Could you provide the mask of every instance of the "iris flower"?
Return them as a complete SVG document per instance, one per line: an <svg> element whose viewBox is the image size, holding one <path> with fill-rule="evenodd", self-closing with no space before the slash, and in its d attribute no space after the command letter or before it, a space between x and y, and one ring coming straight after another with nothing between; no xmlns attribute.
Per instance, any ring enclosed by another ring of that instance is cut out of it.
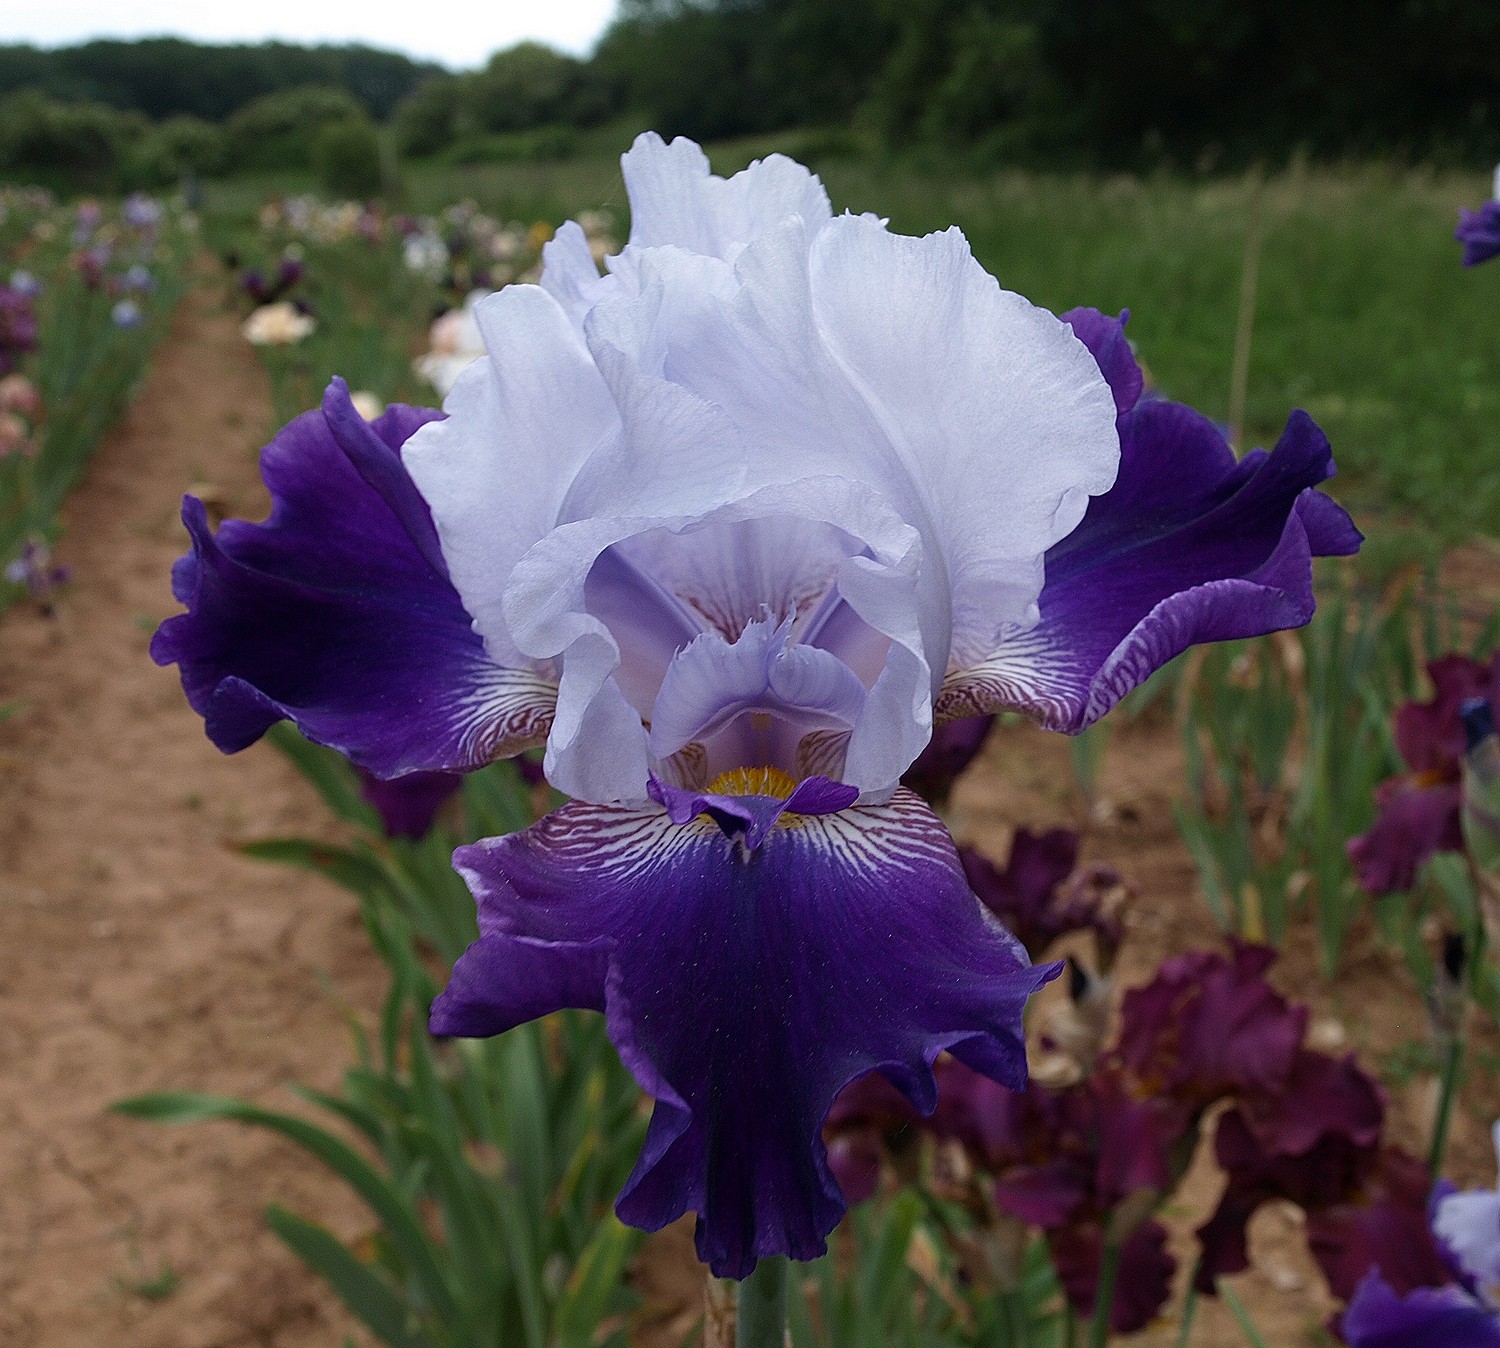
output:
<svg viewBox="0 0 1500 1348"><path fill-rule="evenodd" d="M1500 1348L1500 1194L1492 1190L1458 1193L1451 1184L1442 1181L1433 1193L1431 1233L1447 1264L1447 1278L1429 1278L1426 1285L1404 1288L1383 1266L1372 1267L1357 1288L1342 1321L1342 1331L1351 1348ZM1500 1126L1494 1128L1495 1145L1500 1153Z"/></svg>
<svg viewBox="0 0 1500 1348"><path fill-rule="evenodd" d="M1460 220L1453 235L1463 246L1463 266L1474 266L1500 255L1500 167L1496 167L1494 199L1485 202L1476 212L1460 207Z"/></svg>
<svg viewBox="0 0 1500 1348"><path fill-rule="evenodd" d="M566 1006L602 1011L618 1053L656 1104L642 1152L616 1206L624 1221L653 1230L693 1210L700 1256L718 1275L743 1276L765 1256L816 1257L845 1206L818 1132L840 1087L877 1069L926 1113L937 1103L932 1064L942 1052L1011 1087L1025 1084L1022 1006L1047 976L978 902L938 816L898 782L941 721L1017 707L1055 729L1080 730L1190 642L1256 634L1311 617L1311 555L1354 550L1359 535L1317 485L1333 471L1326 438L1298 413L1275 451L1236 459L1210 422L1183 406L1140 401L1141 379L1118 321L1084 310L1064 322L996 284L957 231L905 238L871 216L834 216L817 177L778 155L722 180L695 144L644 135L623 159L632 234L600 276L581 227L568 223L546 247L540 285L512 285L476 306L488 355L461 374L439 414L400 406L364 423L341 384L274 438L262 461L275 506L264 525L227 521L215 535L191 497L183 511L194 544L173 575L187 612L164 623L153 644L224 751L245 747L283 716L379 777L471 769L544 743L547 780L573 799L526 831L460 849L454 861L479 901L480 933L431 1011L436 1034L486 1036Z"/></svg>

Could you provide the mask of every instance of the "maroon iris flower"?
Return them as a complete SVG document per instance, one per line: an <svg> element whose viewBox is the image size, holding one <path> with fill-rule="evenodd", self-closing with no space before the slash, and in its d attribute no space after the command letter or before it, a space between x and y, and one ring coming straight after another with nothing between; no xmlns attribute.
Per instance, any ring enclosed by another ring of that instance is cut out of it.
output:
<svg viewBox="0 0 1500 1348"><path fill-rule="evenodd" d="M1077 871L1079 836L1062 828L1037 835L1022 827L1016 831L1006 867L1002 870L970 846L959 848L966 876L982 903L1016 935L1033 959L1040 958L1055 939L1070 931L1089 930L1096 932L1103 962L1108 965L1124 936L1118 915L1108 910L1108 895L1121 884L1118 875L1104 867Z"/></svg>
<svg viewBox="0 0 1500 1348"><path fill-rule="evenodd" d="M1347 1300L1370 1268L1379 1266L1399 1292L1447 1282L1450 1270L1428 1228L1427 1207L1431 1183L1424 1164L1402 1151L1380 1144L1385 1102L1375 1081L1352 1061L1301 1049L1284 1093L1241 1103L1221 1116L1215 1138L1216 1157L1229 1178L1219 1206L1198 1234L1202 1249L1198 1287L1210 1293L1218 1277L1247 1267L1246 1224L1261 1203L1277 1198L1292 1201L1306 1212L1308 1245L1335 1295Z"/></svg>
<svg viewBox="0 0 1500 1348"><path fill-rule="evenodd" d="M22 355L36 348L38 322L31 296L10 286L0 284L0 377L16 369Z"/></svg>
<svg viewBox="0 0 1500 1348"><path fill-rule="evenodd" d="M1493 705L1500 694L1500 652L1496 652L1486 664L1455 653L1432 662L1426 667L1435 692L1429 701L1408 701L1394 715L1394 736L1409 773L1385 781L1377 790L1378 814L1372 829L1348 843L1348 852L1362 887L1375 896L1411 889L1421 866L1438 851L1461 850L1461 766L1467 742L1459 709L1466 700L1482 696Z"/></svg>

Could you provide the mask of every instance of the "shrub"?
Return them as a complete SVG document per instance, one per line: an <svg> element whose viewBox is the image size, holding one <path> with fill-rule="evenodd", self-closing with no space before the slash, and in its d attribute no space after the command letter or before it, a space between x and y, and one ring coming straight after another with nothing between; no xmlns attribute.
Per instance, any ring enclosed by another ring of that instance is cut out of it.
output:
<svg viewBox="0 0 1500 1348"><path fill-rule="evenodd" d="M368 200L381 194L384 187L379 136L375 127L368 119L361 117L331 122L317 131L312 148L312 165L324 190L335 197Z"/></svg>
<svg viewBox="0 0 1500 1348"><path fill-rule="evenodd" d="M223 168L225 160L225 135L219 127L195 117L183 115L171 118L150 128L133 149L127 164L126 176L132 186L153 187L169 186L190 175L202 177L215 175Z"/></svg>
<svg viewBox="0 0 1500 1348"><path fill-rule="evenodd" d="M420 85L398 104L393 114L392 126L396 145L402 155L414 157L430 156L446 149L463 137L477 133L479 128L473 114L472 86L476 76L469 74L438 76Z"/></svg>
<svg viewBox="0 0 1500 1348"><path fill-rule="evenodd" d="M0 175L36 181L59 190L108 190L118 185L125 156L143 136L148 125L139 114L123 112L97 103L68 103L56 101L35 90L21 90L0 101Z"/></svg>
<svg viewBox="0 0 1500 1348"><path fill-rule="evenodd" d="M321 131L330 124L367 118L362 105L350 94L337 88L309 85L268 94L244 106L226 123L226 166L232 169L305 169L313 167L313 147Z"/></svg>

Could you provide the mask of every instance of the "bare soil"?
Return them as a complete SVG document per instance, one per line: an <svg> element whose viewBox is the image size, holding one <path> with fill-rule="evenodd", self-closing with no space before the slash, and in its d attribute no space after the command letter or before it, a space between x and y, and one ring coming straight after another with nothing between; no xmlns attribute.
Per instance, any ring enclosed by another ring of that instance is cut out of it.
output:
<svg viewBox="0 0 1500 1348"><path fill-rule="evenodd" d="M356 1199L295 1148L254 1130L219 1123L175 1130L108 1114L111 1101L147 1090L200 1089L288 1107L288 1081L334 1087L349 1056L348 1018L372 1015L384 982L348 899L327 885L238 856L236 842L288 832L337 834L308 787L266 746L226 760L207 741L171 670L157 670L146 653L151 630L174 610L168 569L186 545L176 508L188 486L209 485L228 514L260 519L268 506L254 463L269 417L268 387L254 356L208 286L186 300L130 413L108 438L67 508L60 557L74 575L51 615L24 604L0 621L0 701L23 704L0 730L0 1348L308 1348L368 1342L331 1295L262 1226L263 1206L277 1201L352 1237L369 1223ZM1114 864L1138 889L1120 983L1144 982L1163 956L1215 942L1216 932L1170 817L1181 769L1176 728L1162 715L1116 729L1093 812L1084 819L1063 739L1021 726L999 730L955 797L958 830L1003 859L1013 825L1086 827L1086 858ZM1320 1047L1357 1049L1368 1063L1426 1032L1420 1002L1405 973L1363 934L1334 986L1318 981L1312 931L1295 930L1274 976L1287 994L1313 1002ZM1303 1248L1295 1210L1266 1210L1252 1227L1254 1267L1235 1282L1271 1345L1308 1344L1334 1307ZM639 1339L664 1346L692 1328L702 1285L681 1227L653 1241L635 1277L646 1302ZM1450 1171L1464 1184L1494 1180L1488 1133L1500 1093L1476 1068L1454 1123ZM1183 1237L1211 1211L1220 1182L1205 1152L1168 1215ZM1419 1151L1430 1123L1431 1091L1419 1086L1392 1099L1393 1137ZM1477 545L1454 564L1464 591L1495 593L1500 560L1492 546ZM1203 1304L1192 1341L1201 1348L1244 1342L1222 1306ZM1173 1345L1178 1326L1167 1320L1130 1342Z"/></svg>
<svg viewBox="0 0 1500 1348"><path fill-rule="evenodd" d="M259 519L268 507L255 464L270 410L267 383L233 316L200 288L184 303L131 411L108 438L67 506L59 557L74 573L52 616L23 604L0 621L0 704L18 699L23 709L0 724L0 1325L4 1348L301 1348L339 1344L351 1325L344 1311L263 1226L261 1211L272 1200L315 1215L347 1236L366 1220L357 1202L291 1146L257 1131L226 1125L167 1128L106 1113L112 1100L150 1090L200 1088L285 1108L289 1079L333 1087L350 1055L345 1005L362 1012L381 997L383 976L345 896L312 880L235 855L236 840L331 826L299 777L264 745L227 760L207 740L182 696L175 670L159 670L146 655L151 630L178 607L169 592L169 566L186 546L177 504L190 483L211 482L231 513Z"/></svg>

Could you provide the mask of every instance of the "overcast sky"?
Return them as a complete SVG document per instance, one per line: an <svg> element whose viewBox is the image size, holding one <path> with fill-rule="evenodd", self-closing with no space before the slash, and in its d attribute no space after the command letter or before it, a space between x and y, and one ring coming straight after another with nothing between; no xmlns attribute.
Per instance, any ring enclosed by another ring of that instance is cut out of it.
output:
<svg viewBox="0 0 1500 1348"><path fill-rule="evenodd" d="M168 34L209 42L284 40L295 42L360 42L438 61L454 68L476 68L494 51L530 38L579 55L587 53L614 13L616 0L480 0L472 4L390 3L380 0L255 0L251 3L226 4L213 0L0 0L0 42L29 42L48 46L65 45L100 36L127 38Z"/></svg>

